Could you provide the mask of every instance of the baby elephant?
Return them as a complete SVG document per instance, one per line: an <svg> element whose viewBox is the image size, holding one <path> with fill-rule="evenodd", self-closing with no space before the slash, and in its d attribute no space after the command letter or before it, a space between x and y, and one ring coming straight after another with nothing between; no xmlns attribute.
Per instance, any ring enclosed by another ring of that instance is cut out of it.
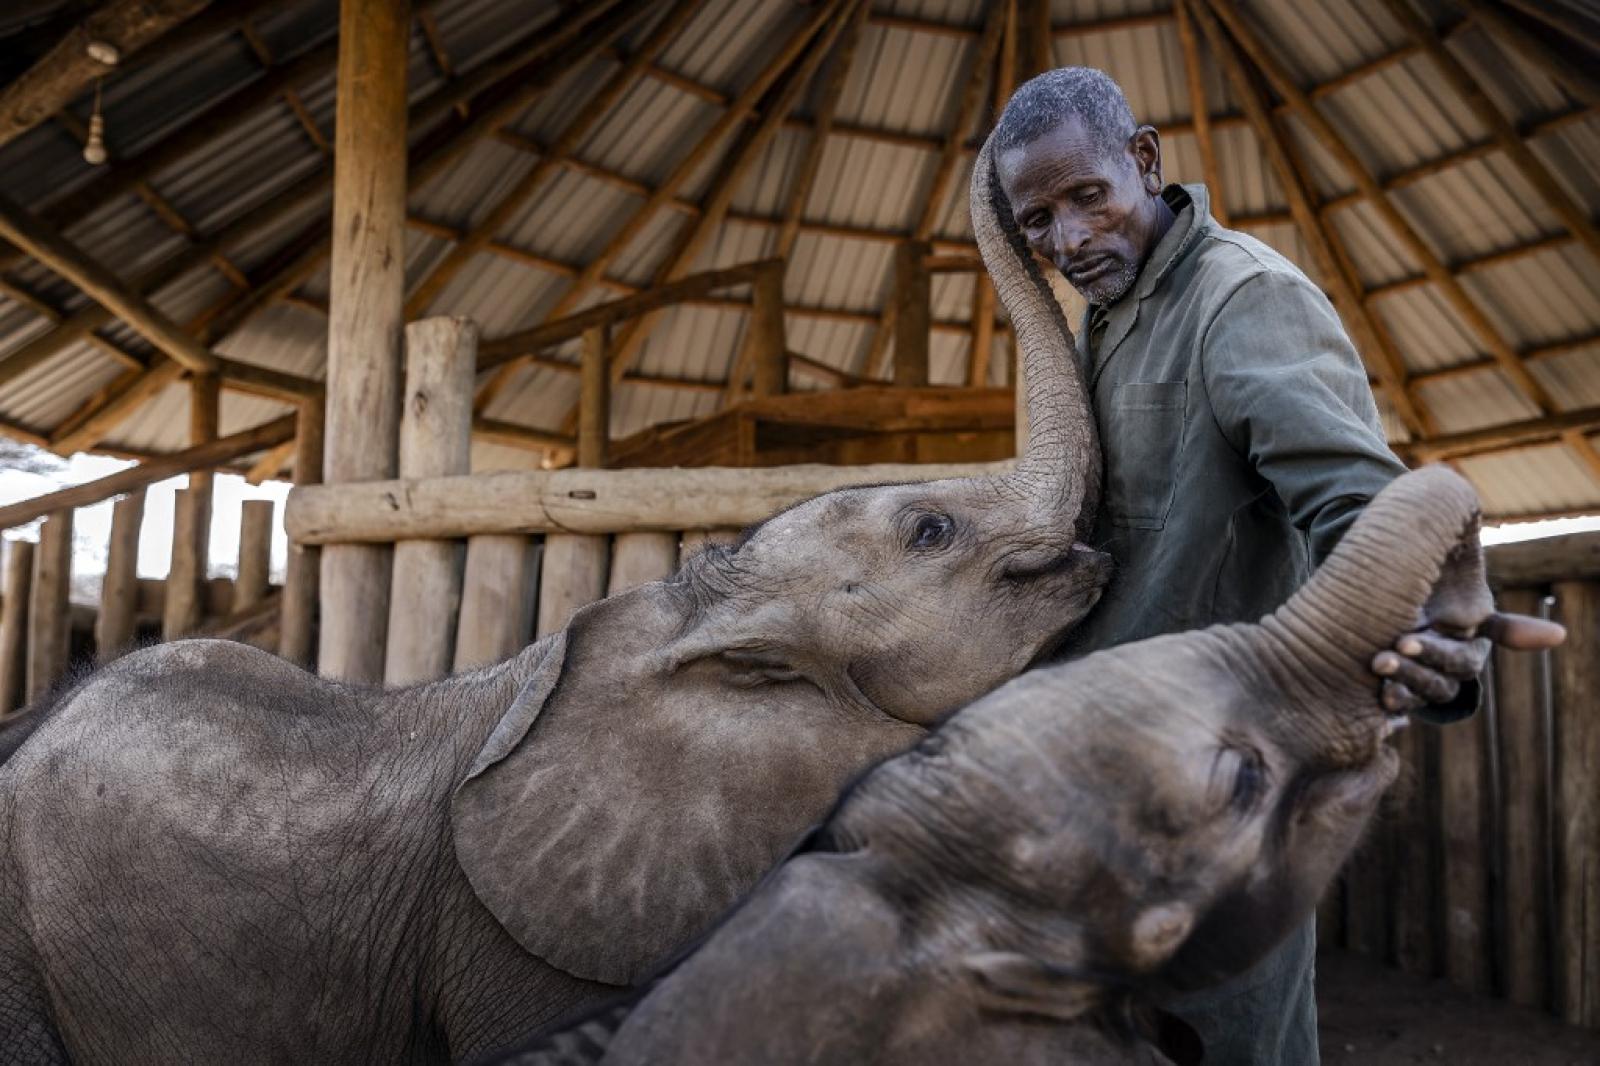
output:
<svg viewBox="0 0 1600 1066"><path fill-rule="evenodd" d="M910 751L882 763L846 794L828 821L692 954L661 976L637 1002L537 1045L511 1061L527 1064L828 1063L1128 1063L1168 1061L1133 1008L1175 992L1207 987L1250 967L1303 921L1356 843L1398 766L1385 738L1401 723L1382 712L1367 663L1413 624L1419 608L1466 630L1491 617L1477 541L1477 500L1467 483L1441 467L1402 477L1375 500L1310 584L1260 624L1228 626L1148 640L1024 675L964 709Z"/></svg>

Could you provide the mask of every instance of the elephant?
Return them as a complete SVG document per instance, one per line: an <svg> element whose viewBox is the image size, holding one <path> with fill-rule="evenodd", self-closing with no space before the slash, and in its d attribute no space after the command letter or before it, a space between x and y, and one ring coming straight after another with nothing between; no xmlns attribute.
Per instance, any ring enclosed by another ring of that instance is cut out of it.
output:
<svg viewBox="0 0 1600 1066"><path fill-rule="evenodd" d="M862 769L917 742L934 722L1047 657L1096 601L1109 576L1108 557L1084 545L1100 485L1099 453L1065 322L1036 265L999 222L987 156L974 229L1018 336L1030 422L1025 448L1013 469L985 477L837 490L777 513L728 546L691 557L675 576L601 601L505 663L433 683L386 691L320 679L261 651L220 641L180 641L125 655L34 713L28 734L0 768L0 1063L208 1061L437 1062L482 1055L645 977L758 882Z"/></svg>
<svg viewBox="0 0 1600 1066"><path fill-rule="evenodd" d="M1418 612L1463 631L1475 631L1494 611L1483 577L1476 496L1465 480L1442 466L1406 473L1381 492L1306 586L1260 623L1227 625L1140 641L1026 673L961 710L913 748L876 766L848 790L825 823L702 943L635 998L497 1061L520 1066L671 1066L712 1062L782 1064L1124 1064L1195 1060L1199 1036L1169 1016L1151 1015L1150 1005L1243 972L1301 924L1356 843L1397 770L1398 756L1384 741L1406 721L1383 710L1369 662L1415 624Z"/></svg>

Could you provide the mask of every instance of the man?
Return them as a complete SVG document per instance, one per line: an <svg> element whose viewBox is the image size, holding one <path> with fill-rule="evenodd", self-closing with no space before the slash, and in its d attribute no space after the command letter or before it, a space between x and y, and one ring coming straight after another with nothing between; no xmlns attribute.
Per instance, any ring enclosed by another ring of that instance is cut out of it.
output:
<svg viewBox="0 0 1600 1066"><path fill-rule="evenodd" d="M1151 126L1137 126L1119 87L1100 70L1064 67L1033 78L1010 99L995 133L996 170L1019 232L1090 302L1076 349L1105 458L1105 486L1094 537L1118 565L1108 594L1075 636L1071 655L1216 622L1254 621L1286 600L1337 542L1365 504L1404 468L1387 446L1362 364L1323 292L1286 258L1249 236L1223 228L1210 215L1204 185L1163 185L1159 135ZM1207 1064L1314 1064L1318 1061L1312 982L1314 926L1309 924L1254 970L1221 988L1172 1005L1205 1039ZM1423 709L1444 720L1472 713L1491 638L1511 646L1542 646L1558 633L1524 617L1496 616L1486 635L1443 632L1426 621L1373 661L1385 706L1397 712Z"/></svg>

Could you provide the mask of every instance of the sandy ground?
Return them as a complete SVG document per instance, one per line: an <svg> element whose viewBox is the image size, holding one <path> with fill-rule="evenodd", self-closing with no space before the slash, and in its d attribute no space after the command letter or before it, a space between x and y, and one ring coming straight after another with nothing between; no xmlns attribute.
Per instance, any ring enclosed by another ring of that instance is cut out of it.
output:
<svg viewBox="0 0 1600 1066"><path fill-rule="evenodd" d="M1549 1015L1459 991L1442 981L1414 978L1341 951L1319 955L1317 962L1317 991L1323 1063L1329 1066L1410 1066L1421 1062L1457 1066L1600 1066L1600 1032L1567 1027Z"/></svg>

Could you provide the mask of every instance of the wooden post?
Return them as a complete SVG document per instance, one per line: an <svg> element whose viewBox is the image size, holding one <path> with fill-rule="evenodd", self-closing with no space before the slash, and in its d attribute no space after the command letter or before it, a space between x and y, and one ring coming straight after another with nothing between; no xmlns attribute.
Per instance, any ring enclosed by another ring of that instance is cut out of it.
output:
<svg viewBox="0 0 1600 1066"><path fill-rule="evenodd" d="M188 489L194 501L195 525L192 549L195 554L194 573L197 584L203 585L208 578L210 535L212 522L215 474L209 466L192 472L188 479ZM220 381L216 374L197 374L190 379L190 446L198 446L218 440L220 425ZM201 596L197 601L202 604L200 615L205 614ZM196 628L200 620L198 616L195 621Z"/></svg>
<svg viewBox="0 0 1600 1066"><path fill-rule="evenodd" d="M1491 991L1488 841L1486 830L1488 765L1484 732L1487 716L1481 713L1470 720L1440 729L1440 821L1442 840L1442 900L1444 907L1444 960L1446 977L1455 985L1483 995Z"/></svg>
<svg viewBox="0 0 1600 1066"><path fill-rule="evenodd" d="M22 706L26 698L26 680L28 660L28 619L34 563L35 546L32 542L14 540L5 542L7 550L5 562L3 600L0 604L0 715L8 714Z"/></svg>
<svg viewBox="0 0 1600 1066"><path fill-rule="evenodd" d="M1550 852L1547 831L1549 788L1545 767L1546 744L1540 656L1515 652L1496 652L1493 673L1498 714L1501 781L1500 839L1502 940L1499 953L1503 966L1503 990L1508 999L1523 1006L1543 1008L1549 1005L1549 916L1546 906ZM1498 598L1503 611L1537 616L1541 595L1530 589L1505 590Z"/></svg>
<svg viewBox="0 0 1600 1066"><path fill-rule="evenodd" d="M752 295L752 311L746 344L751 347L753 359L753 393L758 396L778 395L787 391L787 345L784 316L784 285L785 263L778 261L760 271L754 283Z"/></svg>
<svg viewBox="0 0 1600 1066"><path fill-rule="evenodd" d="M538 602L536 637L541 638L564 628L576 610L606 595L611 538L601 535L551 534L545 538Z"/></svg>
<svg viewBox="0 0 1600 1066"><path fill-rule="evenodd" d="M1557 927L1552 943L1557 959L1560 1016L1573 1024L1600 1028L1600 786L1600 714L1595 714L1595 694L1600 691L1600 582L1566 581L1553 585L1559 620L1568 628L1567 642L1554 654L1556 780L1553 784L1557 833Z"/></svg>
<svg viewBox="0 0 1600 1066"><path fill-rule="evenodd" d="M191 489L175 491L170 563L165 585L163 605L162 639L166 641L174 640L193 632L198 628L202 615L201 576L196 569L198 558L194 547L199 535L199 516L196 496Z"/></svg>
<svg viewBox="0 0 1600 1066"><path fill-rule="evenodd" d="M135 634L137 610L137 561L140 535L144 513L145 491L141 488L117 501L114 505L105 576L102 587L100 610L96 623L96 660L102 664L110 661L132 644Z"/></svg>
<svg viewBox="0 0 1600 1066"><path fill-rule="evenodd" d="M931 278L924 262L932 247L925 241L904 241L896 245L894 263L894 298L895 304L893 381L897 387L921 387L929 384L929 347L931 323Z"/></svg>
<svg viewBox="0 0 1600 1066"><path fill-rule="evenodd" d="M1379 823L1371 832L1386 835L1390 843L1391 879L1386 905L1393 913L1392 957L1396 965L1406 973L1430 977L1437 971L1437 953L1434 919L1440 908L1433 841L1438 793L1435 734L1413 725L1402 732L1394 743L1402 761L1400 781L1392 791ZM1361 900L1359 906L1370 909L1371 900ZM1369 910L1364 910L1362 921L1371 922Z"/></svg>
<svg viewBox="0 0 1600 1066"><path fill-rule="evenodd" d="M406 84L410 5L404 0L342 0L340 20L325 460L324 477L331 483L395 477L400 407L403 286L405 261ZM328 677L373 683L382 679L393 549L376 545L331 545L322 558L319 672Z"/></svg>
<svg viewBox="0 0 1600 1066"><path fill-rule="evenodd" d="M520 535L486 535L469 538L453 666L457 672L509 658L527 644L537 590L539 550L529 537Z"/></svg>
<svg viewBox="0 0 1600 1066"><path fill-rule="evenodd" d="M279 653L285 659L308 667L312 666L315 646L316 610L319 587L321 550L318 546L298 543L291 538L288 547L284 589L280 614ZM316 485L322 482L324 436L324 402L319 397L302 401L296 422L297 426L294 478L296 486Z"/></svg>
<svg viewBox="0 0 1600 1066"><path fill-rule="evenodd" d="M44 695L65 669L68 649L67 640L73 512L64 510L51 514L42 525L31 586L26 694L26 701L30 703Z"/></svg>
<svg viewBox="0 0 1600 1066"><path fill-rule="evenodd" d="M610 412L608 354L608 329L602 325L583 331L581 350L581 374L577 462L580 467L603 469L607 464Z"/></svg>
<svg viewBox="0 0 1600 1066"><path fill-rule="evenodd" d="M245 500L241 505L239 557L230 614L237 614L255 606L265 598L268 589L271 543L275 503L270 500Z"/></svg>
<svg viewBox="0 0 1600 1066"><path fill-rule="evenodd" d="M463 318L436 317L409 324L406 330L407 372L400 435L399 475L408 478L466 474L470 468L473 389L478 331L475 323ZM400 685L442 677L451 670L455 646L455 623L460 612L462 589L462 544L452 540L406 540L395 543L384 678L387 684Z"/></svg>
<svg viewBox="0 0 1600 1066"><path fill-rule="evenodd" d="M628 532L615 535L612 551L610 571L606 594L610 596L639 585L664 579L676 571L678 565L679 537L673 533Z"/></svg>

